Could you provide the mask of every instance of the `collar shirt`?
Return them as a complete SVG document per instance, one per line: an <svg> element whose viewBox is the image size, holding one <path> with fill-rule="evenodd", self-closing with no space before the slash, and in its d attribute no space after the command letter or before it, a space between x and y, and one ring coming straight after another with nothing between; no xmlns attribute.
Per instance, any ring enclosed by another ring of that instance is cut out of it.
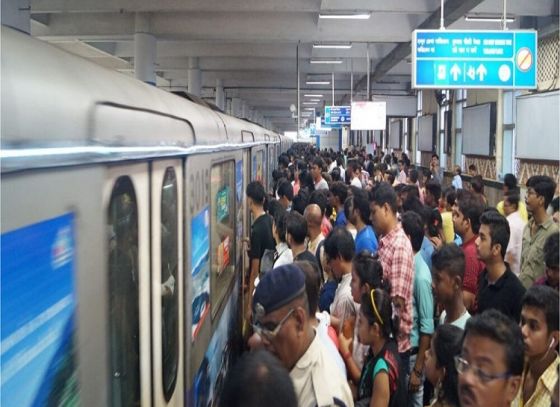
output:
<svg viewBox="0 0 560 407"><path fill-rule="evenodd" d="M501 312L517 322L520 320L521 307L522 299L525 293L525 289L517 277L510 269L506 262L506 270L503 275L498 278L495 282L490 283L488 279L488 271L485 269L481 275L477 299L478 307L478 314L488 309L495 309Z"/></svg>
<svg viewBox="0 0 560 407"><path fill-rule="evenodd" d="M350 184L353 186L354 186L361 189L362 187L362 182L361 182L359 177L353 177Z"/></svg>
<svg viewBox="0 0 560 407"><path fill-rule="evenodd" d="M354 301L351 292L351 272L342 276L335 293L335 296L330 308L330 313L341 320L340 324L341 328L347 318L356 318L358 312L357 305Z"/></svg>
<svg viewBox="0 0 560 407"><path fill-rule="evenodd" d="M323 189L328 190L328 184L326 180L322 177L321 178L315 185L314 184L315 190L319 190Z"/></svg>
<svg viewBox="0 0 560 407"><path fill-rule="evenodd" d="M475 235L469 241L463 242L462 248L465 258L465 266L463 282L463 290L471 293L475 295L477 294L479 278L480 275L485 266L483 262L478 259L477 255L475 242L478 236L479 235Z"/></svg>
<svg viewBox="0 0 560 407"><path fill-rule="evenodd" d="M308 245L308 251L312 253L312 254L316 256L317 246L318 248L319 243L325 239L323 233L319 233L313 240L309 240Z"/></svg>
<svg viewBox="0 0 560 407"><path fill-rule="evenodd" d="M432 290L432 279L430 270L423 258L421 252L414 255L414 271L413 294L413 325L410 337L412 347L419 347L420 335L425 334L432 335L434 331L434 300Z"/></svg>
<svg viewBox="0 0 560 407"><path fill-rule="evenodd" d="M276 247L275 260L273 266L275 268L280 266L289 264L293 263L293 256L292 252L288 246L285 242L280 242Z"/></svg>
<svg viewBox="0 0 560 407"><path fill-rule="evenodd" d="M552 405L551 401L555 385L558 378L558 370L560 363L560 358L558 355L556 358L548 367L539 378L534 391L527 402L524 404L522 400L523 388L523 384L525 380L528 367L525 368L522 377L522 383L516 398L511 404L511 407L533 407L550 406Z"/></svg>
<svg viewBox="0 0 560 407"><path fill-rule="evenodd" d="M546 239L551 235L558 232L558 224L557 226L549 215L546 221L537 226L536 233L531 236L531 231L536 222L532 218L525 227L523 232L522 243L521 261L519 278L525 287L528 288L533 285L534 281L544 275L545 270L545 266L543 249Z"/></svg>
<svg viewBox="0 0 560 407"><path fill-rule="evenodd" d="M413 286L413 254L411 244L399 223L394 229L380 239L378 251L379 259L382 265L384 277L388 279L391 285L391 297L399 296L404 300L405 305L400 314L401 323L398 338L398 351L401 353L405 352L411 348L410 341L410 334L412 327L412 308Z"/></svg>
<svg viewBox="0 0 560 407"><path fill-rule="evenodd" d="M509 264L513 273L519 276L523 236L523 232L526 222L524 222L518 210L517 211L507 216L510 229L510 239L507 247L505 259Z"/></svg>
<svg viewBox="0 0 560 407"><path fill-rule="evenodd" d="M365 225L361 230L357 232L355 239L355 249L356 254L366 250L372 254L376 254L378 247L378 242L372 227L369 225Z"/></svg>
<svg viewBox="0 0 560 407"><path fill-rule="evenodd" d="M462 181L462 179L460 175L456 174L453 178L452 183L452 185L456 190L461 189L463 188Z"/></svg>
<svg viewBox="0 0 560 407"><path fill-rule="evenodd" d="M345 377L344 377L333 358L329 355L327 350L320 340L316 333L315 337L307 350L292 369L290 374L297 398L299 407L347 406L353 406L353 400L351 392Z"/></svg>

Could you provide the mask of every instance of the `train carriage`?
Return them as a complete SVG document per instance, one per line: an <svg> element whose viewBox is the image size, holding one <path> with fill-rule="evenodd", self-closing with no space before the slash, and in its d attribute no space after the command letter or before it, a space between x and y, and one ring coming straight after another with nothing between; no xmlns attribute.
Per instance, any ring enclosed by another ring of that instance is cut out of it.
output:
<svg viewBox="0 0 560 407"><path fill-rule="evenodd" d="M248 263L241 243L251 223L244 197L245 185L255 178L270 186L278 155L290 146L289 140L255 124L226 115L96 65L3 26L2 33L1 213L2 217L2 404L19 406L50 400L57 404L108 405L206 405L216 403L220 385L239 344L242 308L241 285Z"/></svg>

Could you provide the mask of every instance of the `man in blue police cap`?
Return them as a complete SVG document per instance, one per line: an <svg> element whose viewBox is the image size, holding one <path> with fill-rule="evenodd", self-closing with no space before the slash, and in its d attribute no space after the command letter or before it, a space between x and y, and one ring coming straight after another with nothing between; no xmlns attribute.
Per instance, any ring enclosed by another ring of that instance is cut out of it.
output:
<svg viewBox="0 0 560 407"><path fill-rule="evenodd" d="M254 331L259 334L266 349L277 356L290 373L298 399L299 406L307 407L314 406L353 406L352 394L345 378L315 332L310 319L305 288L305 275L297 265L290 264L276 268L265 274L256 289L253 299Z"/></svg>

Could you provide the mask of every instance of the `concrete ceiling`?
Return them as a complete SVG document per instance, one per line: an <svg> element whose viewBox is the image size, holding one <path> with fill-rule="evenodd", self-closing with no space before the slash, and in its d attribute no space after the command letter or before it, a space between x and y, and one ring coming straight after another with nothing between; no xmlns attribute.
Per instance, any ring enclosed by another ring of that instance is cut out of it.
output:
<svg viewBox="0 0 560 407"><path fill-rule="evenodd" d="M296 124L288 107L297 101L296 52L299 44L300 81L302 93L321 93L327 104L331 104L332 92L330 85L306 85L305 80L335 78L335 103L349 102L351 90L353 99L364 99L367 67L366 54L370 56L373 93L394 94L410 94L410 43L412 30L419 28L439 28L439 0L146 0L30 0L31 34L102 65L130 75L134 73L134 34L137 30L139 18L144 22L143 29L156 37L156 62L157 84L165 89L187 91L189 58L197 56L202 74L202 98L214 99L216 79L222 79L227 98L239 97L253 110L269 121L277 131L295 130ZM501 13L503 0L447 0L445 8L447 28L499 29L499 24L465 22L465 14L494 15ZM558 14L558 0L508 0L508 14L517 18L510 28L529 28L526 23ZM372 12L369 20L335 20L319 19L319 13L332 13L349 11ZM352 43L352 49L313 49L313 43ZM338 59L344 61L337 65L309 63L311 58Z"/></svg>

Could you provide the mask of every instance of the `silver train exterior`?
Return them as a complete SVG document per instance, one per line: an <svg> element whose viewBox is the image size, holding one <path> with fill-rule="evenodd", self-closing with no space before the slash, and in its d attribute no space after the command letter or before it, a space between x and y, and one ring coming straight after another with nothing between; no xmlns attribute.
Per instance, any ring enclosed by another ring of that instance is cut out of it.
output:
<svg viewBox="0 0 560 407"><path fill-rule="evenodd" d="M2 317L2 405L158 406L213 405L240 336L244 303L241 287L248 261L240 239L249 235L250 219L243 191L250 180L259 179L269 186L278 155L289 148L291 141L259 126L226 115L104 68L13 30L2 27L1 143Z"/></svg>

